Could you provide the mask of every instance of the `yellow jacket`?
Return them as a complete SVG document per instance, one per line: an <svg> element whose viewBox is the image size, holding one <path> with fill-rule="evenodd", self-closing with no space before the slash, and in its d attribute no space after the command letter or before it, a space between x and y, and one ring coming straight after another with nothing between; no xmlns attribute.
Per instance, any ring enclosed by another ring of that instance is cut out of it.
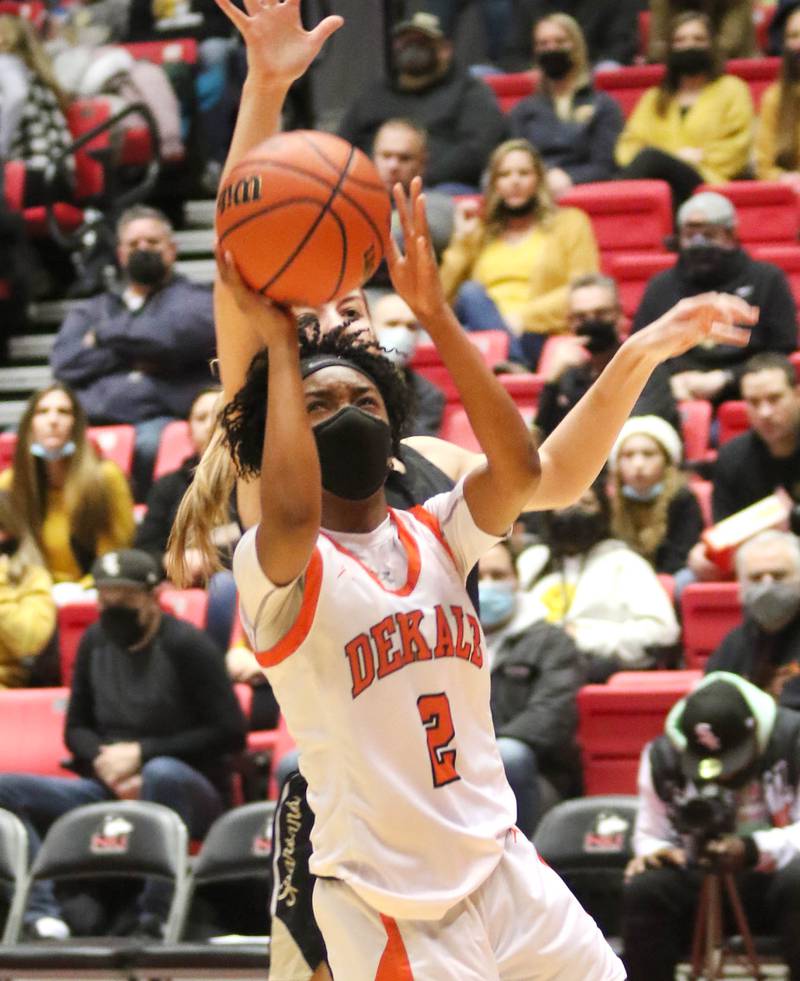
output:
<svg viewBox="0 0 800 981"><path fill-rule="evenodd" d="M56 625L56 608L51 594L52 580L45 568L34 566L28 569L19 584L9 583L7 577L7 559L0 560L0 688L24 687L26 680L26 672L21 662L23 658L40 653L52 635Z"/></svg>
<svg viewBox="0 0 800 981"><path fill-rule="evenodd" d="M85 575L72 548L70 540L70 517L65 508L63 490L49 489L47 493L47 507L41 531L42 548L47 567L55 582L80 581ZM111 526L108 532L97 537L96 556L118 548L128 547L133 539L135 528L131 490L127 479L117 465L108 460L102 460L99 465L110 496L111 508ZM9 490L13 479L13 470L10 468L0 473L0 490Z"/></svg>
<svg viewBox="0 0 800 981"><path fill-rule="evenodd" d="M755 142L755 166L757 180L777 180L787 171L776 163L775 158L777 152L778 118L781 90L780 84L776 82L769 86L762 98ZM795 144L800 146L800 127L795 134Z"/></svg>
<svg viewBox="0 0 800 981"><path fill-rule="evenodd" d="M598 248L588 216L577 208L563 207L556 209L553 215L535 228L531 244L538 257L530 272L530 299L522 309L522 329L527 332L544 333L558 333L567 329L567 286L575 277L599 270ZM482 237L479 233L464 239L451 241L442 258L440 273L447 297L452 301L459 287L467 279L481 280L473 273L482 248Z"/></svg>
<svg viewBox="0 0 800 981"><path fill-rule="evenodd" d="M749 163L753 134L754 111L749 88L743 80L731 75L722 75L702 89L695 103L682 115L676 98L672 98L663 117L656 114L656 103L659 92L657 87L650 88L642 95L617 142L616 153L617 163L624 168L644 148L653 147L674 155L681 149L688 147L701 148L704 152L702 161L695 165L706 183L724 182L740 176Z"/></svg>

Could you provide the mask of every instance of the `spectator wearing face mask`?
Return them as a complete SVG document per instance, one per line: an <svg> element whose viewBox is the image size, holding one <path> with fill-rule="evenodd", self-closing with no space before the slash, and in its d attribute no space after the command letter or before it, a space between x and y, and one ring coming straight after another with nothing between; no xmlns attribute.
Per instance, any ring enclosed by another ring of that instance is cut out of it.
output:
<svg viewBox="0 0 800 981"><path fill-rule="evenodd" d="M726 671L741 675L773 696L781 706L800 711L800 540L789 532L770 530L762 532L742 544L736 552L735 565L744 612L744 622L727 634L706 664L705 672Z"/></svg>
<svg viewBox="0 0 800 981"><path fill-rule="evenodd" d="M574 506L542 513L542 543L527 549L518 559L519 575L537 610L537 618L561 626L574 640L583 657L588 681L601 682L618 670L654 667L660 649L672 647L678 640L680 631L671 602L650 564L623 542L611 537L609 502L602 475Z"/></svg>
<svg viewBox="0 0 800 981"><path fill-rule="evenodd" d="M752 259L742 247L736 236L737 213L728 198L714 192L704 192L690 198L680 209L677 216L679 260L674 267L654 276L649 282L633 320L632 331L637 331L660 316L682 298L710 291L737 294L759 309L759 320L747 346L742 348L723 344L697 346L664 364L671 377L672 390L676 399L710 399L716 403L739 396L739 379L744 363L757 352L792 352L797 345L797 314L795 302L783 271L773 264Z"/></svg>
<svg viewBox="0 0 800 981"><path fill-rule="evenodd" d="M752 101L747 84L735 76L721 73L712 24L705 15L688 12L677 16L672 25L664 79L658 86L650 88L641 96L627 122L616 147L616 157L622 179L662 179L670 184L676 208L702 183L718 183L744 176L749 165L754 117Z"/></svg>
<svg viewBox="0 0 800 981"><path fill-rule="evenodd" d="M624 321L616 282L612 278L599 273L590 273L577 278L570 283L568 293L568 321L571 335L560 338L554 353L548 360L547 378L539 400L535 424L541 437L548 436L593 384L619 348ZM669 373L659 365L651 376L634 409L635 415L659 415L676 428L680 425L678 409L671 391Z"/></svg>
<svg viewBox="0 0 800 981"><path fill-rule="evenodd" d="M611 502L611 529L615 537L623 541L646 559L658 573L675 574L685 568L690 550L698 541L704 525L701 509L680 468L683 447L679 435L667 422L655 416L637 416L629 419L623 427L611 453L609 461L614 490Z"/></svg>
<svg viewBox="0 0 800 981"><path fill-rule="evenodd" d="M410 389L412 408L407 425L407 436L436 436L441 426L446 398L441 390L409 366L421 334L424 333L415 315L405 301L394 292L380 298L374 305L372 319L377 340L387 355L397 366L403 374Z"/></svg>
<svg viewBox="0 0 800 981"><path fill-rule="evenodd" d="M209 364L215 353L215 344L211 290L207 286L192 283L173 270L177 253L170 223L159 210L137 205L121 215L117 228L117 256L125 277L123 287L91 298L69 312L57 335L50 358L54 375L74 388L92 424L134 423L136 431L133 483L137 499L143 501L149 488L160 435L165 425L176 418L186 418L195 395L214 381Z"/></svg>
<svg viewBox="0 0 800 981"><path fill-rule="evenodd" d="M533 32L534 59L542 75L538 91L517 104L510 113L509 124L512 137L524 138L537 148L545 167L548 187L556 200L575 184L611 179L616 171L614 149L623 126L623 116L618 103L607 94L596 90L592 85L586 42L579 23L566 13L554 13L537 22Z"/></svg>
<svg viewBox="0 0 800 981"><path fill-rule="evenodd" d="M507 777L517 799L517 825L524 834L531 838L547 798L570 796L580 791L580 766L576 738L577 723L576 694L582 682L578 652L574 642L563 630L539 620L528 595L521 591L511 554L507 546L503 542L490 550L479 562L480 617L486 641L491 673L491 710L499 748Z"/></svg>
<svg viewBox="0 0 800 981"><path fill-rule="evenodd" d="M647 54L648 60L652 62L663 62L668 55L670 25L679 14L690 12L704 13L710 20L720 53L723 58L751 58L757 55L754 15L754 0L649 0L650 15Z"/></svg>
<svg viewBox="0 0 800 981"><path fill-rule="evenodd" d="M800 190L800 85L800 7L796 6L785 19L782 59L779 79L766 90L762 98L755 145L755 165L757 178L763 180L781 180Z"/></svg>

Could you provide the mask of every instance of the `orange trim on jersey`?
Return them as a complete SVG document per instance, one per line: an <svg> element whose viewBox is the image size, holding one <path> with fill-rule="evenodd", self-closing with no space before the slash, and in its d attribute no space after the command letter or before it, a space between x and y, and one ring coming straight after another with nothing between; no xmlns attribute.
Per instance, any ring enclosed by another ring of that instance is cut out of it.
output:
<svg viewBox="0 0 800 981"><path fill-rule="evenodd" d="M316 611L322 582L323 564L319 548L315 546L306 570L301 606L296 618L290 629L278 643L269 649L254 653L260 665L267 668L276 666L297 650L309 633Z"/></svg>
<svg viewBox="0 0 800 981"><path fill-rule="evenodd" d="M400 933L399 928L395 920L381 914L381 921L387 934L387 942L380 960L374 981L414 981L413 975L404 942Z"/></svg>
<svg viewBox="0 0 800 981"><path fill-rule="evenodd" d="M372 570L365 565L354 553L323 531L322 534L341 552L357 563L373 580L378 586L386 592L397 596L407 596L412 592L418 581L421 568L421 561L418 545L412 534L399 519L394 509L389 508L389 516L397 531L400 543L406 553L407 563L407 576L405 584L398 589L394 590L387 587Z"/></svg>
<svg viewBox="0 0 800 981"><path fill-rule="evenodd" d="M428 528L442 545L453 563L458 570L458 565L454 555L441 527L439 519L428 511L421 504L409 509L409 513Z"/></svg>

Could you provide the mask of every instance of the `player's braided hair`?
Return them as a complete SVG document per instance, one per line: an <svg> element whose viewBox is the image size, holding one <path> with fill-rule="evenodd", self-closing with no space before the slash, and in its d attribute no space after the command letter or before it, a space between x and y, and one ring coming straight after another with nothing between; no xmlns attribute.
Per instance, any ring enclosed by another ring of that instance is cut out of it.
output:
<svg viewBox="0 0 800 981"><path fill-rule="evenodd" d="M399 444L404 432L409 406L409 394L405 380L394 364L381 353L381 349L362 331L355 331L345 323L323 333L318 324L312 324L299 331L298 336L301 360L322 355L341 359L364 373L374 382L385 404L392 433L393 454L399 454ZM225 441L240 477L256 477L260 473L266 422L268 354L265 349L254 357L249 367L245 383L222 411L221 420Z"/></svg>

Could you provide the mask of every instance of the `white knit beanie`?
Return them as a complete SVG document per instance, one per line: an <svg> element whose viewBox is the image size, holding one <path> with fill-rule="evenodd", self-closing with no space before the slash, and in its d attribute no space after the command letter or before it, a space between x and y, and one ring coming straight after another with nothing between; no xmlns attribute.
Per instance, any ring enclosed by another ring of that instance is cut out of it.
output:
<svg viewBox="0 0 800 981"><path fill-rule="evenodd" d="M623 444L632 435L645 435L650 437L660 445L673 465L677 467L681 464L683 450L681 437L671 425L660 417L652 415L630 417L624 424L609 456L609 463L612 470L616 470L617 458Z"/></svg>

